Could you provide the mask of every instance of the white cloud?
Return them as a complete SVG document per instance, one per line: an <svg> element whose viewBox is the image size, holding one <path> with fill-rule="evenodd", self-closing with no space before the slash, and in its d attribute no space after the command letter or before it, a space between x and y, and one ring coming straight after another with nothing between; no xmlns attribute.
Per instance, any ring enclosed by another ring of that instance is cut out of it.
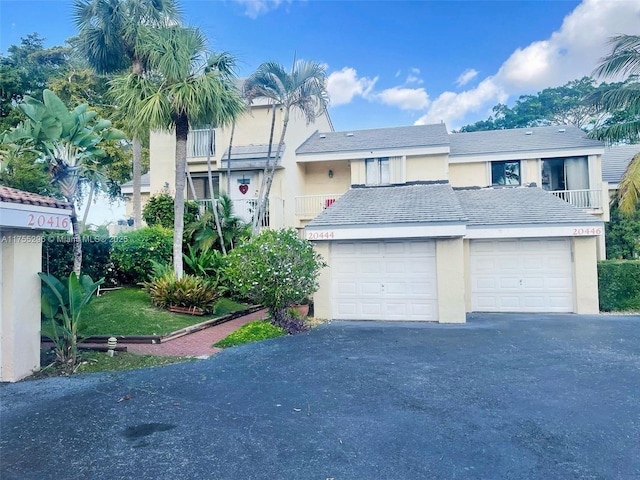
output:
<svg viewBox="0 0 640 480"><path fill-rule="evenodd" d="M608 53L610 46L608 42L609 37L622 33L637 34L640 21L640 3L636 0L585 0L565 18L560 29L552 34L549 38L534 42L528 46L514 51L495 74L487 77L474 88L460 93L444 92L432 102L428 111L416 123L424 123L444 121L453 129L455 123L470 113L484 111L499 102L504 103L509 96L515 96L525 93L534 93L546 87L558 86L591 73L600 58Z"/></svg>
<svg viewBox="0 0 640 480"><path fill-rule="evenodd" d="M372 79L365 77L358 78L356 69L345 67L343 69L330 74L327 83L327 88L332 106L350 103L355 96L368 97L378 79L378 76Z"/></svg>
<svg viewBox="0 0 640 480"><path fill-rule="evenodd" d="M414 67L412 68L411 68L407 77L405 81L405 85L412 84L422 84L423 80L419 77L420 71L420 69Z"/></svg>
<svg viewBox="0 0 640 480"><path fill-rule="evenodd" d="M372 97L384 104L397 107L403 110L422 110L429 105L429 98L427 93L424 88L413 88L393 87L374 94Z"/></svg>
<svg viewBox="0 0 640 480"><path fill-rule="evenodd" d="M283 0L233 0L245 7L245 14L251 18L254 19L261 15L268 13L269 11L277 9L283 2ZM284 0L288 3L291 3L291 0Z"/></svg>
<svg viewBox="0 0 640 480"><path fill-rule="evenodd" d="M478 74L479 73L477 70L473 69L467 69L459 76L455 83L456 85L461 87L465 85L475 78Z"/></svg>

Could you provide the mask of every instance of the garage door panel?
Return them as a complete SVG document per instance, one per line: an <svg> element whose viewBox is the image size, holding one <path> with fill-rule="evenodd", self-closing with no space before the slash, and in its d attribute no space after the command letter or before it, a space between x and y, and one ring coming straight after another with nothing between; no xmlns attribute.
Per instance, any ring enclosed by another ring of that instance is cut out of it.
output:
<svg viewBox="0 0 640 480"><path fill-rule="evenodd" d="M437 320L437 293L435 259L435 241L363 241L361 242L334 242L331 247L332 281L332 300L335 306L333 316L337 319L392 320Z"/></svg>
<svg viewBox="0 0 640 480"><path fill-rule="evenodd" d="M571 257L571 246L568 239L510 239L508 240L493 240L471 241L470 248L471 301L473 310L482 311L569 312L573 311L573 271Z"/></svg>

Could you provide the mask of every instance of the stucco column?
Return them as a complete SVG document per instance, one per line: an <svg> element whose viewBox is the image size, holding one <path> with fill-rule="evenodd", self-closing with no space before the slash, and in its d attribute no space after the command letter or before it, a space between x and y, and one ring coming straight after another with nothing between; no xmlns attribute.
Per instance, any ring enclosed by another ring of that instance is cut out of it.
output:
<svg viewBox="0 0 640 480"><path fill-rule="evenodd" d="M598 287L598 281L596 253L597 247L596 237L573 237L572 247L574 256L573 261L575 288L575 304L576 308L575 312L579 314L595 314L599 313Z"/></svg>
<svg viewBox="0 0 640 480"><path fill-rule="evenodd" d="M313 295L314 303L314 316L317 318L332 320L331 307L331 265L330 265L321 270L319 277L319 290ZM318 242L314 242L314 248L316 252L322 256L325 262L329 263L330 243L326 241L320 241Z"/></svg>
<svg viewBox="0 0 640 480"><path fill-rule="evenodd" d="M1 337L0 361L2 365L1 381L18 381L40 368L40 311L41 281L37 274L41 269L41 233L27 230L0 230L1 252L2 280L0 313Z"/></svg>
<svg viewBox="0 0 640 480"><path fill-rule="evenodd" d="M438 323L466 323L465 304L464 248L463 239L459 238L436 239L436 259L438 303Z"/></svg>

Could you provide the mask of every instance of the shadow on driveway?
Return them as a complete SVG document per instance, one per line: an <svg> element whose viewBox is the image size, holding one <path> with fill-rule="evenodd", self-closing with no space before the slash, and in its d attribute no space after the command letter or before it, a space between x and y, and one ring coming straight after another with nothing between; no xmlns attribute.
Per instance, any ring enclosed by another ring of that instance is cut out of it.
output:
<svg viewBox="0 0 640 480"><path fill-rule="evenodd" d="M640 316L473 315L465 325L361 322L337 322L317 328L308 333L226 350L209 360L127 372L105 373L25 382L0 386L0 476L3 480L60 478L71 479L323 479L538 479L583 478L631 479L640 477Z"/></svg>

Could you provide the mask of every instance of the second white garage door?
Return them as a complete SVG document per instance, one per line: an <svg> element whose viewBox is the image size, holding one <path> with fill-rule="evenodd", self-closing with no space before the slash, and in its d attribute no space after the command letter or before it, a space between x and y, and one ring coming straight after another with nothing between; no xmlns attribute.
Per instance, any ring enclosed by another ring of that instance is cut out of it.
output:
<svg viewBox="0 0 640 480"><path fill-rule="evenodd" d="M470 240L471 303L473 311L487 312L574 312L574 300L571 248L569 239L555 238L551 239Z"/></svg>
<svg viewBox="0 0 640 480"><path fill-rule="evenodd" d="M356 242L336 242L331 244L332 302L333 318L343 320L388 320L411 321L438 321L435 241L358 241Z"/></svg>

